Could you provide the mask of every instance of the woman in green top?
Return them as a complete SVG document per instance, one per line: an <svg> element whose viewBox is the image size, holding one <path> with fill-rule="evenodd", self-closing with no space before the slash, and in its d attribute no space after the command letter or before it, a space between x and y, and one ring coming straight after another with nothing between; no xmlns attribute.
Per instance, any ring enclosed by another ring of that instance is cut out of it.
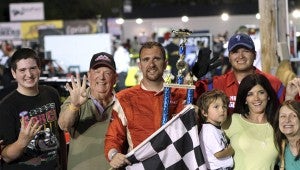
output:
<svg viewBox="0 0 300 170"><path fill-rule="evenodd" d="M296 101L292 100L288 100L283 103L276 113L274 125L275 135L276 140L278 148L280 155L280 170L299 170L300 168L300 103Z"/></svg>
<svg viewBox="0 0 300 170"><path fill-rule="evenodd" d="M227 136L229 137L232 147L235 151L234 160L235 164L233 169L237 170L273 170L278 156L278 152L276 149L274 139L274 132L270 123L273 122L274 116L279 104L276 94L271 85L266 77L260 74L252 74L245 77L241 82L239 86L234 113L231 118L226 123L223 127Z"/></svg>

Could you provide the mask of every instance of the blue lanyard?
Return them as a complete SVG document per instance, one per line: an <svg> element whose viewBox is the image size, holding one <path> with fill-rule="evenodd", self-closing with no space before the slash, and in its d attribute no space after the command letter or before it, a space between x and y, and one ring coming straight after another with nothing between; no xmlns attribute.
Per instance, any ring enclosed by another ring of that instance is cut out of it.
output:
<svg viewBox="0 0 300 170"><path fill-rule="evenodd" d="M101 117L102 113L103 115L104 109L100 103L95 99L92 97L91 98L97 109Z"/></svg>

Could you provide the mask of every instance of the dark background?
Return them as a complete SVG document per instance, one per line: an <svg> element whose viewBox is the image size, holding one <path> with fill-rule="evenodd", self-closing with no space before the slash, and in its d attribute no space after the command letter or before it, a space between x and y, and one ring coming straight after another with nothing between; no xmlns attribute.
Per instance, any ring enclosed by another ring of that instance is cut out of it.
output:
<svg viewBox="0 0 300 170"><path fill-rule="evenodd" d="M118 17L122 17L130 19L139 17L144 18L172 17L176 17L184 15L191 16L204 16L219 15L225 11L231 15L242 14L254 14L258 13L258 0L0 0L0 22L9 22L9 3L32 2L44 2L45 20L53 20L60 19L64 20L85 19L90 19L97 18L96 16L100 14L102 18ZM289 11L293 11L296 7L300 8L300 0L288 0ZM131 13L123 12L123 6L127 1L131 2L132 9Z"/></svg>

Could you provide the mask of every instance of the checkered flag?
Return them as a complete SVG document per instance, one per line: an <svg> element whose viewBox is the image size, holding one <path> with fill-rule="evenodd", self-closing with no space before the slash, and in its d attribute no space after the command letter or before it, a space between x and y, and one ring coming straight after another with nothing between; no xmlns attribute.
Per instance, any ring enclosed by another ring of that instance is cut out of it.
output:
<svg viewBox="0 0 300 170"><path fill-rule="evenodd" d="M206 169L205 162L201 150L199 142L198 130L197 123L195 117L195 111L192 105L189 105L159 129L134 149L126 155L128 160L133 164L126 167L127 170L158 170L162 169L175 170L195 170Z"/></svg>

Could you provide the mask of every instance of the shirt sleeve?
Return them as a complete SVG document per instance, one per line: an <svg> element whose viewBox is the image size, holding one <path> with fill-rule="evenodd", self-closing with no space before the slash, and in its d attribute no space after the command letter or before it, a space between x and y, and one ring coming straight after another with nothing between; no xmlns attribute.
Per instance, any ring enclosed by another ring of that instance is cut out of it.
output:
<svg viewBox="0 0 300 170"><path fill-rule="evenodd" d="M194 96L195 102L196 100L197 99L198 99L200 95L206 91L207 91L207 87L208 81L206 80L199 80L195 82L195 87L196 87Z"/></svg>
<svg viewBox="0 0 300 170"><path fill-rule="evenodd" d="M212 153L214 154L224 149L224 148L221 144L221 137L216 129L212 126L208 126L210 125L206 126L203 129L201 137L205 147L207 149Z"/></svg>
<svg viewBox="0 0 300 170"><path fill-rule="evenodd" d="M113 107L112 114L109 126L108 127L105 139L105 156L107 160L109 160L108 156L108 152L113 148L117 150L121 153L126 149L126 139L127 141L126 134L126 127L125 118L126 120L124 113L120 113L122 109L120 104L117 99Z"/></svg>

